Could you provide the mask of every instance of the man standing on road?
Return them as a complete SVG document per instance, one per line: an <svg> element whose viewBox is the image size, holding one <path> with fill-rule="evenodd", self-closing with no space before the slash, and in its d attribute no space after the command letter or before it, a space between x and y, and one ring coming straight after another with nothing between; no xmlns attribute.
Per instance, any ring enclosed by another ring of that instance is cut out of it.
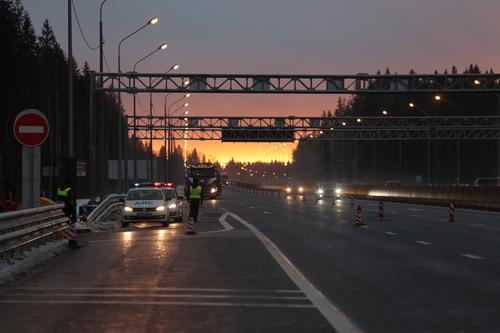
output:
<svg viewBox="0 0 500 333"><path fill-rule="evenodd" d="M199 208L203 206L203 187L199 184L199 180L196 178L194 178L192 184L188 188L188 193L185 195L189 203L190 207L189 217L192 218L196 222L198 222L198 218Z"/></svg>
<svg viewBox="0 0 500 333"><path fill-rule="evenodd" d="M76 198L73 190L71 186L71 181L68 177L64 182L63 186L58 187L57 192L58 199L64 202L64 206L63 210L65 214L69 219L70 227L67 232L72 236L67 243L70 248L80 248L77 242L76 235L76 231L74 227L76 220Z"/></svg>

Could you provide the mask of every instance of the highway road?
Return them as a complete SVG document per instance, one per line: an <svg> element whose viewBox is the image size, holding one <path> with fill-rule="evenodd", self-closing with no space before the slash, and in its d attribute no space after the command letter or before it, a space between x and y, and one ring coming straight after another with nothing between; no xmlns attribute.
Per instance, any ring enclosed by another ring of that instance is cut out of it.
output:
<svg viewBox="0 0 500 333"><path fill-rule="evenodd" d="M66 253L50 261L46 268L3 290L0 296L0 320L3 332L56 332L61 330L79 332L341 332L500 332L500 265L498 251L500 240L500 213L458 210L456 223L449 223L447 208L391 203L386 203L384 220L376 220L377 202L358 200L356 204L362 205L366 227L354 227L356 209L351 208L348 199L316 203L309 198L304 202L269 195L234 192L228 187L221 200L205 202L195 236L183 236L185 225L175 223L168 228L135 225L121 232L94 233L81 236L82 249Z"/></svg>

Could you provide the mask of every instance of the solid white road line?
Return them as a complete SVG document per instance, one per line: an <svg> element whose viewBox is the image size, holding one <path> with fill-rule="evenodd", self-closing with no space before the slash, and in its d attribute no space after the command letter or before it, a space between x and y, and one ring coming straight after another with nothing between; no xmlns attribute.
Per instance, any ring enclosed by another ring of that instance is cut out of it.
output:
<svg viewBox="0 0 500 333"><path fill-rule="evenodd" d="M225 232L230 231L235 229L228 223L224 220L227 218L228 214L229 213L224 213L218 220L224 228L225 229L219 230L208 231L202 232L198 232L201 234L208 234L220 232Z"/></svg>
<svg viewBox="0 0 500 333"><path fill-rule="evenodd" d="M54 287L44 286L42 287L28 287L14 288L14 290L69 290L67 291L75 290L82 291L80 290L91 291L142 291L146 292L151 291L173 291L180 292L178 291L197 292L210 292L243 293L280 293L303 294L302 290L294 289L240 289L218 288L194 288L172 287L98 287Z"/></svg>
<svg viewBox="0 0 500 333"><path fill-rule="evenodd" d="M483 258L479 256L471 254L463 253L461 255L467 258L477 260L482 260Z"/></svg>
<svg viewBox="0 0 500 333"><path fill-rule="evenodd" d="M299 270L281 251L273 242L258 229L248 222L231 212L230 215L253 232L255 236L259 239L275 260L296 285L309 299L325 318L336 331L340 333L345 332L361 332L349 318L339 309L330 302Z"/></svg>
<svg viewBox="0 0 500 333"><path fill-rule="evenodd" d="M415 241L418 243L424 245L431 245L431 243L423 241Z"/></svg>
<svg viewBox="0 0 500 333"><path fill-rule="evenodd" d="M129 297L174 298L199 299L209 298L216 299L254 299L291 300L308 300L308 298L304 296L272 296L250 295L238 295L232 294L227 295L201 294L167 294L147 293L143 294L139 293L121 293L117 294L101 293L39 293L35 294L29 293L10 293L3 296L16 296L49 297L109 297L116 298Z"/></svg>
<svg viewBox="0 0 500 333"><path fill-rule="evenodd" d="M227 302L200 302L178 301L135 301L115 300L111 301L103 300L91 300L87 301L83 300L7 300L1 299L0 303L9 304L84 304L107 305L173 305L196 306L227 307L250 307L273 308L307 308L314 309L315 305L303 304L275 303L249 303Z"/></svg>
<svg viewBox="0 0 500 333"><path fill-rule="evenodd" d="M385 232L385 234L392 235L396 235L396 233L392 232Z"/></svg>

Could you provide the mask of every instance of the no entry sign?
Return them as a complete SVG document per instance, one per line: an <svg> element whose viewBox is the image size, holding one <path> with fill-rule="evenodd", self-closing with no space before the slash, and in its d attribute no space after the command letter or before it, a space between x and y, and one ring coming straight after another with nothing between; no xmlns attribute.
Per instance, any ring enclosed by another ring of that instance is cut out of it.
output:
<svg viewBox="0 0 500 333"><path fill-rule="evenodd" d="M27 147L35 147L41 145L47 138L49 134L49 125L47 119L43 113L35 109L27 109L18 114L14 122L13 131L14 135L18 142Z"/></svg>

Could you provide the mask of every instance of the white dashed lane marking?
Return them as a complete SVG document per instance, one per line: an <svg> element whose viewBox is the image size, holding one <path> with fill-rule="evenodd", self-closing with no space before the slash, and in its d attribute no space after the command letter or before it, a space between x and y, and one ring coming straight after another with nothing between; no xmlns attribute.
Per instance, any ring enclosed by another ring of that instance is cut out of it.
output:
<svg viewBox="0 0 500 333"><path fill-rule="evenodd" d="M479 256L471 254L463 253L461 255L467 258L477 260L482 260L483 258Z"/></svg>
<svg viewBox="0 0 500 333"><path fill-rule="evenodd" d="M396 235L396 233L392 232L385 232L385 234L392 235Z"/></svg>
<svg viewBox="0 0 500 333"><path fill-rule="evenodd" d="M418 243L424 245L431 245L431 243L423 241L415 241Z"/></svg>
<svg viewBox="0 0 500 333"><path fill-rule="evenodd" d="M268 215L272 214L271 213L267 211L263 211L263 214Z"/></svg>

